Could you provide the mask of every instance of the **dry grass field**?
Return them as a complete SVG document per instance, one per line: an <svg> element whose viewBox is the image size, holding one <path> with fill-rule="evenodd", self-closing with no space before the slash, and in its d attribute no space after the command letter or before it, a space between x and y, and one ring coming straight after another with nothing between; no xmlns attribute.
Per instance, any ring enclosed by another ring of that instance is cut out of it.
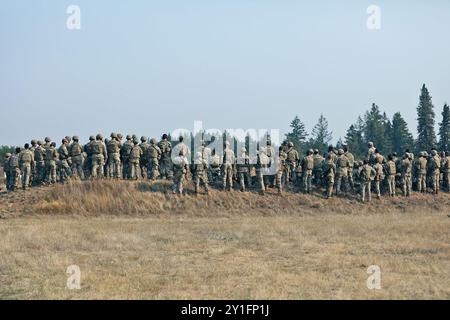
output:
<svg viewBox="0 0 450 320"><path fill-rule="evenodd" d="M210 196L175 196L167 192L168 184L141 182L77 182L66 185L36 188L28 192L0 193L0 262L0 299L287 299L450 299L450 195L415 195L409 199L402 198L374 200L371 204L362 204L355 198L335 198L327 201L320 195L287 194L281 197L271 192L263 197L253 193L225 194L214 190ZM69 290L66 286L68 265L79 265L81 272L81 290ZM366 285L369 265L380 265L382 280L380 290L369 290Z"/></svg>

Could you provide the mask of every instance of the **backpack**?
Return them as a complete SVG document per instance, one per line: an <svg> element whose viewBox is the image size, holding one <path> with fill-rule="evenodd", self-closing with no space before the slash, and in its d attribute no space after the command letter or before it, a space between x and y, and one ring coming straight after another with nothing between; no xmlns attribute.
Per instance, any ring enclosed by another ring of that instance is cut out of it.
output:
<svg viewBox="0 0 450 320"><path fill-rule="evenodd" d="M91 153L94 154L99 154L101 153L100 146L100 142L96 141L97 142L93 142L91 146Z"/></svg>
<svg viewBox="0 0 450 320"><path fill-rule="evenodd" d="M118 142L117 144L115 140L112 140L108 143L107 148L107 152L110 154L114 154L118 152L119 151Z"/></svg>
<svg viewBox="0 0 450 320"><path fill-rule="evenodd" d="M43 151L41 147L37 147L34 152L34 155L35 161L39 162L43 161Z"/></svg>
<svg viewBox="0 0 450 320"><path fill-rule="evenodd" d="M388 164L388 172L391 176L392 175L396 174L396 166L394 161L389 161Z"/></svg>
<svg viewBox="0 0 450 320"><path fill-rule="evenodd" d="M141 150L139 146L134 146L131 150L130 157L133 159L139 159L141 155Z"/></svg>
<svg viewBox="0 0 450 320"><path fill-rule="evenodd" d="M70 155L73 156L77 156L81 154L82 153L82 149L79 143L75 142L74 142L71 147L70 151Z"/></svg>

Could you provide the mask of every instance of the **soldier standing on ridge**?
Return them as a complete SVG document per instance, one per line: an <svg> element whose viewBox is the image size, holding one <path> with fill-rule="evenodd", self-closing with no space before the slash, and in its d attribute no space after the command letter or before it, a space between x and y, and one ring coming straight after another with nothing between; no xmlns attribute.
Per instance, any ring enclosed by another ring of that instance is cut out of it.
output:
<svg viewBox="0 0 450 320"><path fill-rule="evenodd" d="M365 197L367 191L368 200L370 203L371 199L371 183L374 178L376 174L376 172L369 163L368 159L364 159L364 160L363 164L359 170L359 177L361 185L361 201L365 203Z"/></svg>
<svg viewBox="0 0 450 320"><path fill-rule="evenodd" d="M73 176L78 178L79 179L83 179L83 148L79 142L79 137L77 136L73 136L73 139L72 137L73 142L70 146L68 151L69 153L69 157L71 158L72 166L72 174Z"/></svg>
<svg viewBox="0 0 450 320"><path fill-rule="evenodd" d="M159 164L160 172L160 177L165 179L172 180L173 178L172 164L171 155L172 147L171 143L168 139L168 135L163 133L161 141L158 144L158 146L161 151L160 166Z"/></svg>
<svg viewBox="0 0 450 320"><path fill-rule="evenodd" d="M148 173L147 175L149 180L157 180L160 175L159 166L159 162L161 158L162 153L161 150L157 144L157 139L153 138L149 141L151 142L149 146L147 148L147 153L146 158L148 161Z"/></svg>
<svg viewBox="0 0 450 320"><path fill-rule="evenodd" d="M410 158L410 154L406 152L405 153L400 163L402 182L402 187L403 195L409 197L411 193L411 185L412 165L412 161Z"/></svg>
<svg viewBox="0 0 450 320"><path fill-rule="evenodd" d="M59 157L58 165L60 174L60 182L63 183L69 178L72 174L70 167L68 163L69 153L67 148L68 142L66 138L64 138L61 145L58 149L58 153Z"/></svg>
<svg viewBox="0 0 450 320"><path fill-rule="evenodd" d="M133 139L133 144L134 144L130 152L129 160L130 162L130 179L137 180L140 178L140 158L141 158L143 154L142 150L138 144L139 143L137 139Z"/></svg>
<svg viewBox="0 0 450 320"><path fill-rule="evenodd" d="M322 187L323 167L324 159L321 154L320 154L318 149L315 149L314 151L313 160L314 158L314 163L313 176L316 187L320 188Z"/></svg>
<svg viewBox="0 0 450 320"><path fill-rule="evenodd" d="M57 179L56 170L56 162L58 158L58 153L56 149L56 144L55 142L51 142L49 146L45 149L45 157L46 175L47 173L46 179L46 183L51 184L52 184L56 183Z"/></svg>
<svg viewBox="0 0 450 320"><path fill-rule="evenodd" d="M230 143L226 140L225 145L223 157L223 191L227 191L227 182L228 180L229 191L233 191L233 165L235 162L235 156L233 151L230 147Z"/></svg>
<svg viewBox="0 0 450 320"><path fill-rule="evenodd" d="M108 161L108 174L109 174L108 178L112 178L117 179L121 178L121 170L120 151L120 147L121 147L119 139L117 134L115 133L111 133L111 139L108 143L107 145Z"/></svg>
<svg viewBox="0 0 450 320"><path fill-rule="evenodd" d="M287 175L286 183L295 181L296 177L296 167L300 158L298 152L294 149L294 145L292 142L288 142L287 145L287 149L285 153L286 157L286 161Z"/></svg>
<svg viewBox="0 0 450 320"><path fill-rule="evenodd" d="M354 190L353 171L355 162L353 154L350 152L347 145L346 144L343 148L345 156L347 157L349 163L348 172L348 181L352 191L354 191Z"/></svg>
<svg viewBox="0 0 450 320"><path fill-rule="evenodd" d="M311 183L312 179L312 172L314 167L313 150L311 149L307 151L307 155L303 158L302 162L303 180L303 184L304 192L307 193L311 193L312 189Z"/></svg>
<svg viewBox="0 0 450 320"><path fill-rule="evenodd" d="M179 150L179 152L178 156L173 159L174 178L173 191L174 194L178 194L183 195L183 184L186 177L187 171L188 173L188 167L189 163L187 159L184 155L184 151L183 150Z"/></svg>
<svg viewBox="0 0 450 320"><path fill-rule="evenodd" d="M436 150L434 148L431 152L431 174L432 186L434 194L438 194L440 185L440 175L441 159Z"/></svg>
<svg viewBox="0 0 450 320"><path fill-rule="evenodd" d="M349 161L345 154L343 149L339 149L338 152L338 157L336 161L336 171L337 175L336 182L336 195L339 195L341 192L341 185L342 181L344 182L344 186L345 192L348 192L348 173L350 165L349 166Z"/></svg>
<svg viewBox="0 0 450 320"><path fill-rule="evenodd" d="M130 157L130 152L134 145L132 140L132 136L128 134L126 137L126 141L125 142L120 150L121 159L122 163L122 171L123 179L130 179L131 170Z"/></svg>
<svg viewBox="0 0 450 320"><path fill-rule="evenodd" d="M328 154L326 160L324 160L322 165L323 169L322 168L324 179L325 177L326 193L326 197L327 199L331 197L332 197L334 185L334 181L336 170L336 166L333 161L332 158L331 154ZM320 181L322 181L322 178L320 178Z"/></svg>
<svg viewBox="0 0 450 320"><path fill-rule="evenodd" d="M18 146L14 153L9 157L9 161L8 165L9 169L9 179L10 177L9 186L11 191L15 191L19 188L20 172L19 153L20 155L21 150Z"/></svg>
<svg viewBox="0 0 450 320"><path fill-rule="evenodd" d="M22 178L22 188L23 190L27 190L29 188L30 184L30 180L32 172L32 168L34 167L34 156L33 152L29 150L29 145L30 144L26 143L23 150L19 153L19 165L21 170Z"/></svg>
<svg viewBox="0 0 450 320"><path fill-rule="evenodd" d="M386 165L386 171L388 175L387 180L388 182L389 194L392 198L393 197L395 196L396 192L395 193L396 187L395 178L397 173L396 164L393 155L389 155L388 157L388 161Z"/></svg>
<svg viewBox="0 0 450 320"><path fill-rule="evenodd" d="M148 177L150 179L149 173L151 172L149 169L149 163L150 159L148 157L149 153L148 152L150 145L147 141L147 137L143 136L142 135L141 140L140 147L143 153L141 158L140 161L140 166L141 176L144 180Z"/></svg>
<svg viewBox="0 0 450 320"><path fill-rule="evenodd" d="M195 194L199 194L200 183L204 186L206 194L210 193L209 192L208 182L207 175L207 164L206 160L204 160L202 156L202 152L198 151L200 152L197 152L194 161L194 176L195 190Z"/></svg>
<svg viewBox="0 0 450 320"><path fill-rule="evenodd" d="M427 166L428 168L427 160L427 156L426 152L422 151L420 154L419 158L418 158L416 163L417 167L416 166L417 178L417 188L418 192L425 193L427 190Z"/></svg>

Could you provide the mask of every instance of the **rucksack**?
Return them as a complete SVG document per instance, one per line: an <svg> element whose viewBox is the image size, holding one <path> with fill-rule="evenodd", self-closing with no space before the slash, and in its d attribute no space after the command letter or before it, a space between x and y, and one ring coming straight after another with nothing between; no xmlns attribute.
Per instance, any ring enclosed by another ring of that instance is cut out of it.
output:
<svg viewBox="0 0 450 320"><path fill-rule="evenodd" d="M100 144L97 140L96 142L93 142L91 146L91 153L94 154L100 154L101 152L100 148Z"/></svg>

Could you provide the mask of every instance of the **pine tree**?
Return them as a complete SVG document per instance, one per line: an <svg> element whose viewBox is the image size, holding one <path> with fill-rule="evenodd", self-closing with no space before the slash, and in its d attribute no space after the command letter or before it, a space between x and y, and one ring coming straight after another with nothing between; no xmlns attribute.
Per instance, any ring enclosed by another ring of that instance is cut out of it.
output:
<svg viewBox="0 0 450 320"><path fill-rule="evenodd" d="M440 151L450 151L450 109L449 107L446 103L443 108L442 115L442 121L439 125L439 147Z"/></svg>
<svg viewBox="0 0 450 320"><path fill-rule="evenodd" d="M390 120L387 116L385 112L383 114L384 138L384 142L383 143L380 147L379 145L379 150L383 150L386 154L392 152L393 147L393 143L392 138L393 128L392 124Z"/></svg>
<svg viewBox="0 0 450 320"><path fill-rule="evenodd" d="M382 115L378 106L374 102L370 110L371 111L367 111L364 117L364 139L366 143L373 142L375 147L379 149L383 153L385 148L384 148L386 140L385 131L385 124L384 119Z"/></svg>
<svg viewBox="0 0 450 320"><path fill-rule="evenodd" d="M286 140L287 140L293 143L295 148L300 152L300 151L305 145L306 139L308 135L304 125L301 121L297 115L291 123L290 126L292 128L292 132L286 134Z"/></svg>
<svg viewBox="0 0 450 320"><path fill-rule="evenodd" d="M352 124L347 131L345 138L345 143L349 149L355 156L359 158L364 156L366 147L363 138L364 123L361 117L358 117L356 124Z"/></svg>
<svg viewBox="0 0 450 320"><path fill-rule="evenodd" d="M316 125L314 127L312 131L312 137L310 143L310 148L317 149L321 151L325 151L328 146L328 145L332 139L332 132L328 130L328 122L325 117L321 114Z"/></svg>
<svg viewBox="0 0 450 320"><path fill-rule="evenodd" d="M428 90L423 83L419 100L419 104L417 108L418 119L418 127L417 125L418 136L416 144L416 151L429 150L436 147L436 137L434 129L435 119L434 121L435 114L433 108L432 100Z"/></svg>
<svg viewBox="0 0 450 320"><path fill-rule="evenodd" d="M393 152L397 152L398 155L400 155L407 149L412 150L414 143L413 135L409 132L406 121L403 118L399 112L394 114L392 121L392 134L391 132L392 150Z"/></svg>

